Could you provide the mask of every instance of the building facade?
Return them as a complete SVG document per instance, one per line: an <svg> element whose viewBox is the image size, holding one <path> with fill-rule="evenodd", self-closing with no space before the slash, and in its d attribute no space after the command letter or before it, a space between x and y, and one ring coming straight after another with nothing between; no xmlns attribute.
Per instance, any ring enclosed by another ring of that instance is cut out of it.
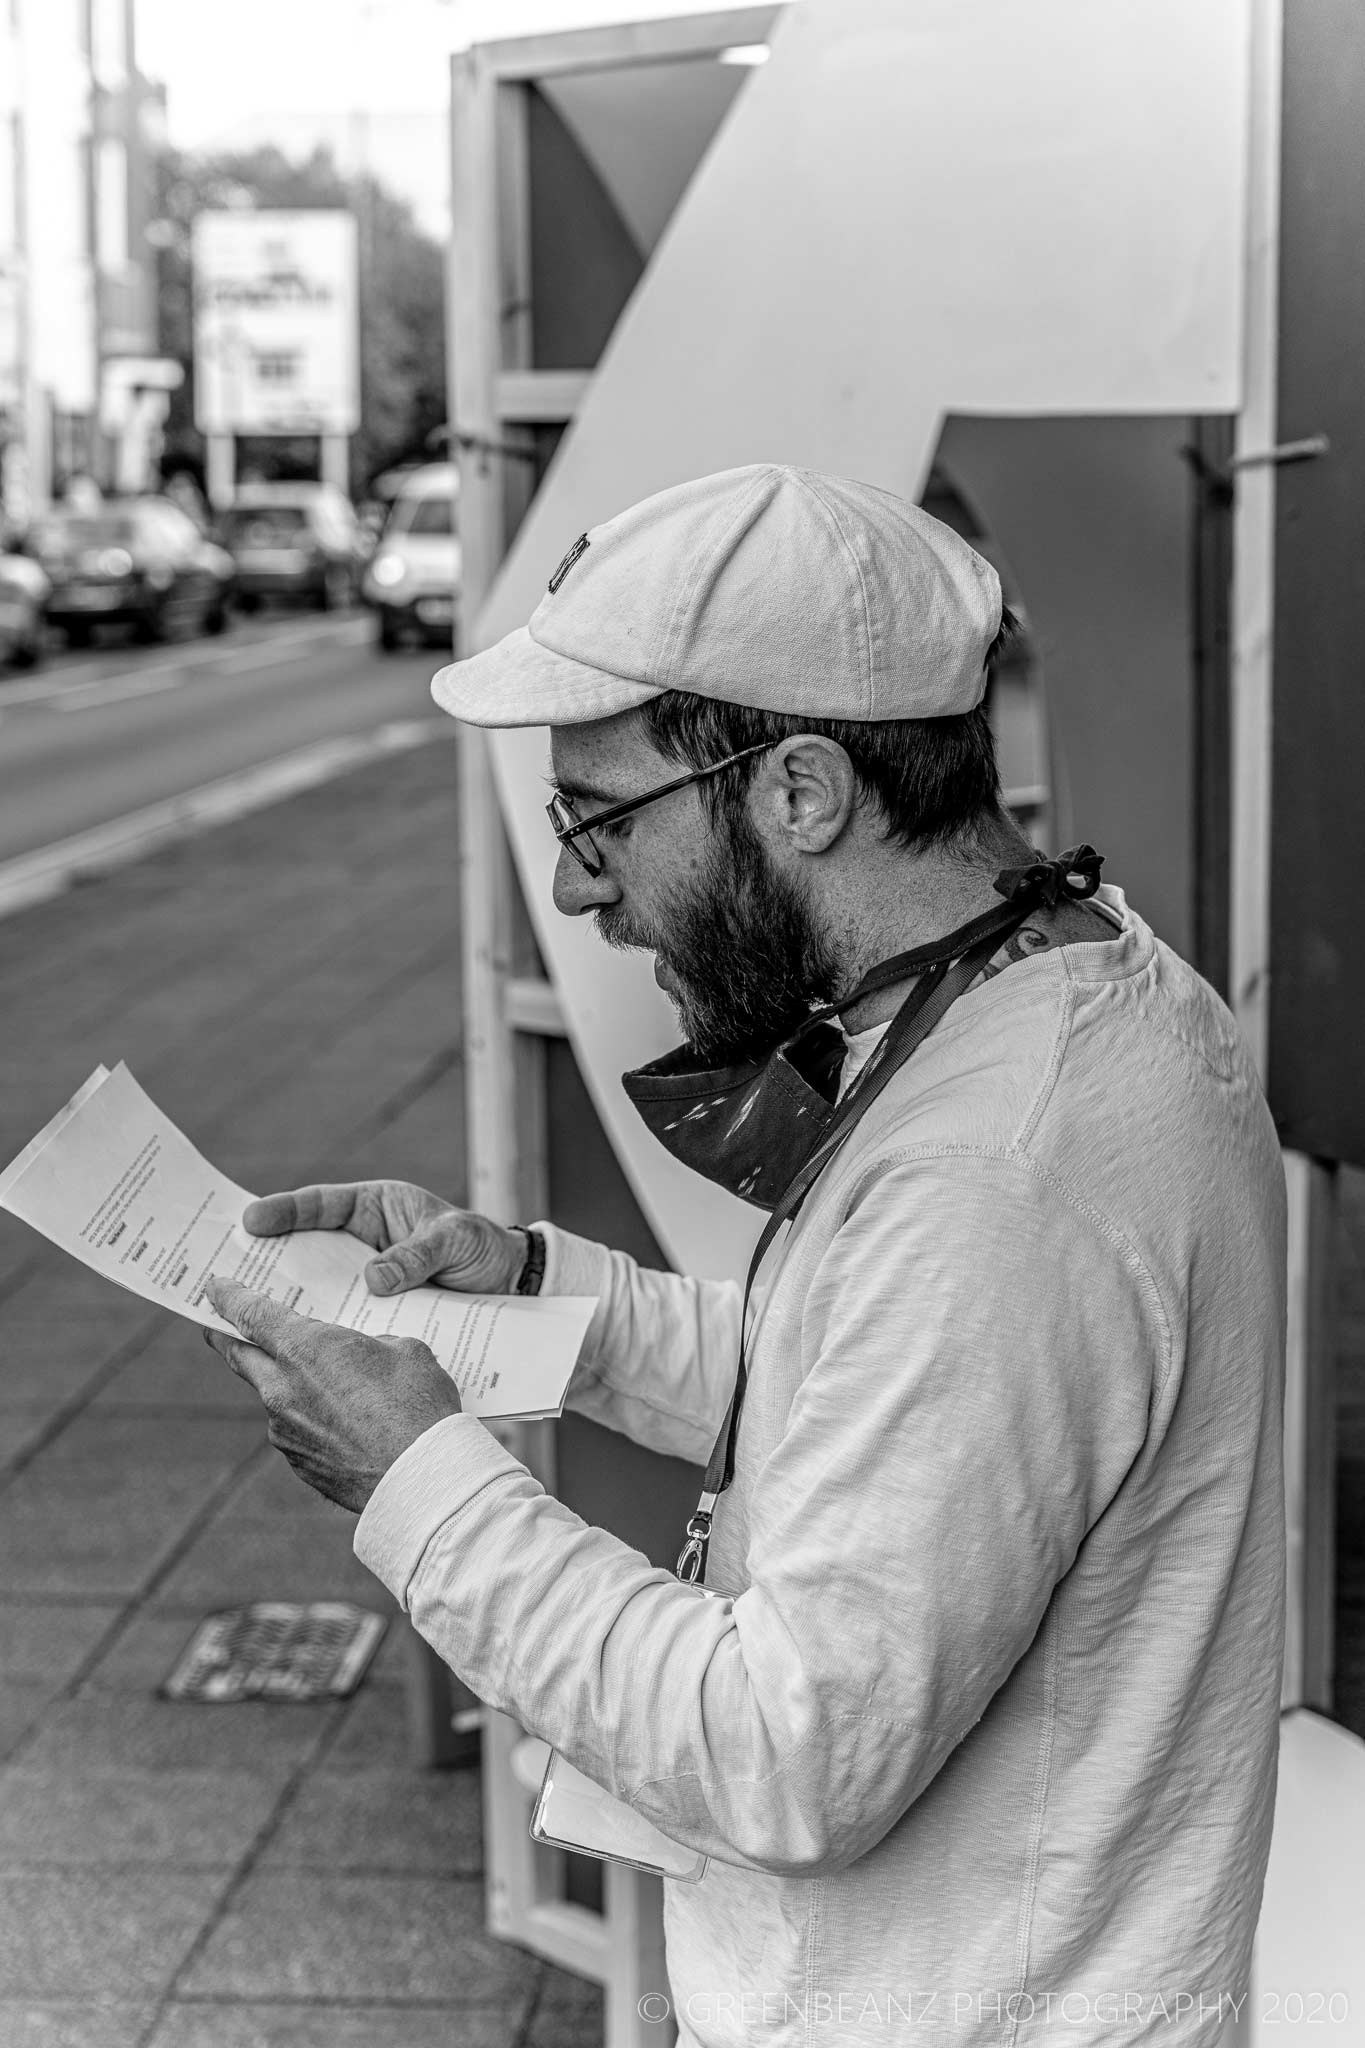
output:
<svg viewBox="0 0 1365 2048"><path fill-rule="evenodd" d="M136 69L133 0L0 0L0 504L7 529L20 529L80 475L115 483L125 374L117 366L151 355L155 339L155 270L146 232L152 212L151 158L162 101Z"/></svg>

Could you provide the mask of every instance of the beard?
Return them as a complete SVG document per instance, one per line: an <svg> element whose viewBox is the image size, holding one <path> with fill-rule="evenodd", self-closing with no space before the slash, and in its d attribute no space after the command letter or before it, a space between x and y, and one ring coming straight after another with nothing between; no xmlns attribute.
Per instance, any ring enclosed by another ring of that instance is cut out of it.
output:
<svg viewBox="0 0 1365 2048"><path fill-rule="evenodd" d="M725 1066L765 1054L799 1027L814 1006L833 1000L840 984L840 963L829 941L816 927L805 892L775 869L746 815L721 815L704 866L665 898L655 931L635 922L617 905L596 912L598 934L614 948L652 950L676 986L668 991L690 1049L702 1063Z"/></svg>

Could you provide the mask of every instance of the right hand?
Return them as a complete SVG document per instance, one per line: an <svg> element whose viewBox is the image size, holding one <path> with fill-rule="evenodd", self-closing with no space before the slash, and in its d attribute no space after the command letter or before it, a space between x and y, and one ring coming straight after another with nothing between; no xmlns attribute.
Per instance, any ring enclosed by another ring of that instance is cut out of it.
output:
<svg viewBox="0 0 1365 2048"><path fill-rule="evenodd" d="M271 1195L248 1204L242 1225L251 1235L272 1236L303 1230L344 1230L382 1254L365 1267L366 1284L377 1295L391 1295L424 1283L467 1292L495 1294L512 1293L525 1261L527 1246L524 1234L454 1205L415 1185L388 1180L344 1185L320 1185Z"/></svg>

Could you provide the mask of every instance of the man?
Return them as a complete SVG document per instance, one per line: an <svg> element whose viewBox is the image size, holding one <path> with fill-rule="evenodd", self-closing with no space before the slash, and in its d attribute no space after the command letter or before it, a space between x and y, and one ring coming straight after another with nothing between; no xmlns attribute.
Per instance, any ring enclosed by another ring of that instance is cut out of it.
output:
<svg viewBox="0 0 1365 2048"><path fill-rule="evenodd" d="M687 1560L723 1598L706 1600L554 1502L459 1404L428 1352L309 1324L229 1284L212 1295L249 1342L210 1338L265 1395L275 1439L312 1484L361 1513L355 1546L463 1680L681 1843L712 1858L701 1882L666 1887L669 1976L684 2043L1216 2041L1243 2000L1273 1808L1284 1569L1280 1453L1284 1223L1279 1151L1262 1095L1227 1010L1097 874L1090 850L1040 864L1002 809L981 698L1003 615L995 573L952 532L882 491L764 465L681 485L590 531L567 553L526 630L436 678L437 699L467 721L550 726L560 910L594 916L607 942L650 949L690 1045L629 1082L657 1133L703 1172L760 1195L778 1219L751 1302L738 1426L726 1432L741 1333L739 1289L655 1272L545 1224L513 1231L392 1184L276 1195L247 1214L252 1229L348 1228L377 1249L370 1283L596 1294L600 1302L570 1394L574 1407L656 1448L711 1465ZM804 1023L833 1004L843 1029Z"/></svg>

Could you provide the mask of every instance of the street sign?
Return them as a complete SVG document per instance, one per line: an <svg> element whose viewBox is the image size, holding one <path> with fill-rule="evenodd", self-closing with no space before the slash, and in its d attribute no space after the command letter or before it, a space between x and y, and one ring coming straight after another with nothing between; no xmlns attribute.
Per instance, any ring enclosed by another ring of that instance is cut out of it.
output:
<svg viewBox="0 0 1365 2048"><path fill-rule="evenodd" d="M348 434L359 425L357 233L355 217L342 211L231 211L201 212L193 225L195 411L197 427L206 434Z"/></svg>

